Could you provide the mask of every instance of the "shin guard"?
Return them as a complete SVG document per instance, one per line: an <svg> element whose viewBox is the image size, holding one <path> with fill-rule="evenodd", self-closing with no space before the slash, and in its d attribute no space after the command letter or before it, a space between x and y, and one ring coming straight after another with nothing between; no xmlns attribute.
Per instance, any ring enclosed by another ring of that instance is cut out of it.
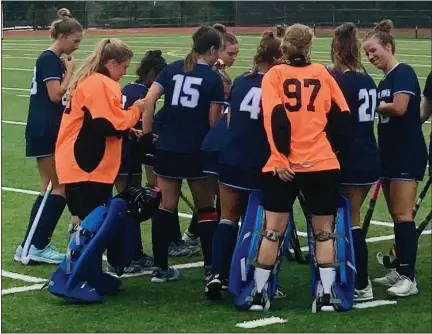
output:
<svg viewBox="0 0 432 334"><path fill-rule="evenodd" d="M337 311L348 311L352 308L354 301L354 294L356 274L355 261L355 257L351 227L349 201L340 195L337 213L335 220L334 241L336 276L333 286L333 292L337 302L333 305ZM317 298L317 289L320 281L319 274L319 269L315 259L315 237L312 231L312 226L310 221L308 221L308 242L311 261L312 287L312 297Z"/></svg>

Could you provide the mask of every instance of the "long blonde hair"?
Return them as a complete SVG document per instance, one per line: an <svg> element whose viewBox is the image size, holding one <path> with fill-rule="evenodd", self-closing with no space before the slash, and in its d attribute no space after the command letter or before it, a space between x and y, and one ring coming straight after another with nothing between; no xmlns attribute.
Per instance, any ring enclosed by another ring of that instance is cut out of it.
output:
<svg viewBox="0 0 432 334"><path fill-rule="evenodd" d="M108 60L114 59L118 64L129 60L133 57L133 53L129 46L120 39L112 38L106 38L101 40L94 50L83 62L71 81L68 91L70 95L79 83L94 73L106 73L107 71L105 65Z"/></svg>

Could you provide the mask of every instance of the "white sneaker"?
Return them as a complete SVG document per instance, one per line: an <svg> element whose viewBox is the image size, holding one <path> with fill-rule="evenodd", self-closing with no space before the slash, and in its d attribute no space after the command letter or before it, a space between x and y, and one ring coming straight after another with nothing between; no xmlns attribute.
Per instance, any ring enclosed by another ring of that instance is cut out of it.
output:
<svg viewBox="0 0 432 334"><path fill-rule="evenodd" d="M397 271L395 270L397 269L392 269L388 274L383 277L373 279L373 282L376 283L386 286L391 287L398 282L401 278L401 277Z"/></svg>
<svg viewBox="0 0 432 334"><path fill-rule="evenodd" d="M354 302L363 302L373 300L373 293L372 284L370 280L368 278L368 284L366 288L359 290L355 289L354 294Z"/></svg>
<svg viewBox="0 0 432 334"><path fill-rule="evenodd" d="M201 244L199 236L194 235L189 232L189 230L186 230L183 235L182 240L184 240L185 244L189 246L200 247L201 247Z"/></svg>
<svg viewBox="0 0 432 334"><path fill-rule="evenodd" d="M409 279L409 278L405 276L401 276L399 280L390 288L386 291L390 296L401 297L405 297L418 294L417 284L414 278L414 282Z"/></svg>

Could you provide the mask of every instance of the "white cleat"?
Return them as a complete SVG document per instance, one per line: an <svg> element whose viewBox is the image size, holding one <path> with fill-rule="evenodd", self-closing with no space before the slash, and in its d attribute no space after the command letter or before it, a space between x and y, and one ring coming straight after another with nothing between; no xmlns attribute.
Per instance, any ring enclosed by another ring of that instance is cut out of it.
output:
<svg viewBox="0 0 432 334"><path fill-rule="evenodd" d="M368 278L368 284L366 288L359 290L355 289L354 294L354 302L364 302L373 300L373 293L372 284L370 280Z"/></svg>
<svg viewBox="0 0 432 334"><path fill-rule="evenodd" d="M407 297L409 296L418 294L417 284L415 279L413 283L409 278L405 276L401 276L399 280L391 287L387 290L387 292L390 296L399 297Z"/></svg>
<svg viewBox="0 0 432 334"><path fill-rule="evenodd" d="M390 272L383 277L373 279L373 282L385 286L391 287L398 282L401 278L401 277L397 271L395 270L397 269L392 269Z"/></svg>

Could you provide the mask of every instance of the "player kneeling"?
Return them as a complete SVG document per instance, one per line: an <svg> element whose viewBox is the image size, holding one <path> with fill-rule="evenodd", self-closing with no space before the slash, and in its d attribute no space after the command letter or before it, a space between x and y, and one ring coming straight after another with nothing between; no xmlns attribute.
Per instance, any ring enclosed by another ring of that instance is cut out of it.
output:
<svg viewBox="0 0 432 334"><path fill-rule="evenodd" d="M48 285L48 291L55 296L79 303L97 303L102 301L102 296L111 293L117 292L121 285L121 280L102 271L102 254L107 251L108 264L114 268L117 275L121 276L130 264L139 246L139 240L136 236L140 233L140 223L150 218L158 208L161 198L161 193L157 188L129 186L120 194L103 205L99 206L88 215L75 230L70 239L68 246L66 258L52 276Z"/></svg>
<svg viewBox="0 0 432 334"><path fill-rule="evenodd" d="M265 75L262 84L262 100L264 124L271 152L270 156L264 167L262 202L264 222L260 231L252 231L259 236L250 242L250 250L255 249L254 261L249 258L247 265L254 268L248 272L242 270L245 281L240 293L235 296L235 303L238 308L256 311L268 310L275 290L274 278L276 274L278 258L283 247L289 215L297 195L301 192L311 213L311 229L313 233L311 249L316 265L313 266L313 281L314 310L348 310L352 306L354 291L354 266L348 267L344 258L344 262L340 264L339 252L354 255L346 240L350 240L349 215L341 215L337 220L341 229L335 230L335 215L339 206L339 213L347 212L346 201L339 204L340 166L326 133L327 129L336 147L348 141L351 119L347 104L339 87L323 65L310 63L310 58L313 34L310 28L296 23L288 28L282 42L282 48L286 63L272 67ZM233 266L242 267L241 263L233 262ZM230 291L233 283L230 276ZM337 248L338 259L334 259Z"/></svg>

